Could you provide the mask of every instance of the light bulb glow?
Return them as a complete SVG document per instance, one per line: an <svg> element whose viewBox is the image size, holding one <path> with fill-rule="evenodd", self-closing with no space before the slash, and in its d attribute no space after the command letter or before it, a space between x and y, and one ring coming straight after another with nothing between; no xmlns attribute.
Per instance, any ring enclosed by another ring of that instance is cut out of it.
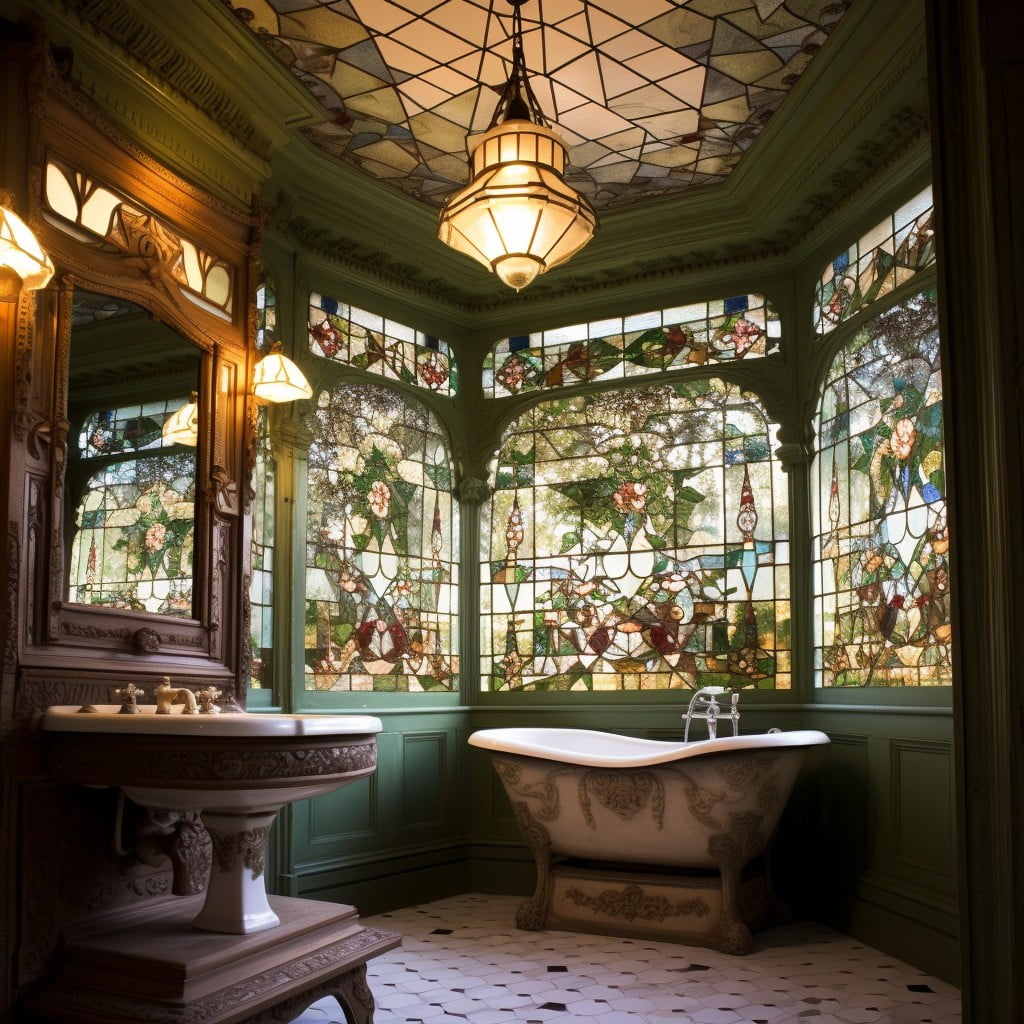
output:
<svg viewBox="0 0 1024 1024"><path fill-rule="evenodd" d="M0 266L7 267L19 277L25 290L35 290L45 287L54 274L53 264L43 251L31 229L13 211L0 206Z"/></svg>

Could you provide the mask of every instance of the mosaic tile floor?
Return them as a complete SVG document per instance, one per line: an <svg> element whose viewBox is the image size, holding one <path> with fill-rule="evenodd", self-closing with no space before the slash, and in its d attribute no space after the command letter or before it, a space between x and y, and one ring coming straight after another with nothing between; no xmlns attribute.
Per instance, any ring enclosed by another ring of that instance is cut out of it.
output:
<svg viewBox="0 0 1024 1024"><path fill-rule="evenodd" d="M521 899L470 894L367 918L363 922L403 933L403 946L368 962L368 977L377 1003L374 1024L959 1024L961 1017L959 991L893 958L817 924L802 922L759 933L753 953L742 958L670 943L594 936L559 931L523 932L514 927L514 913ZM312 1005L294 1024L345 1024L344 1014L332 997Z"/></svg>

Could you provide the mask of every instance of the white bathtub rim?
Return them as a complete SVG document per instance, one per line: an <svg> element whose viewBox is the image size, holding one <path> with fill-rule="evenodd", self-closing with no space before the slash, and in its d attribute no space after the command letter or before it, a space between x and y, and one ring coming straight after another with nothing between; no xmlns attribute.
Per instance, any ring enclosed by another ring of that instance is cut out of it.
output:
<svg viewBox="0 0 1024 1024"><path fill-rule="evenodd" d="M468 742L473 746L499 753L531 757L590 767L648 767L712 754L747 750L804 747L827 744L831 741L825 733L817 730L797 730L722 736L714 740L661 741L594 730L545 727L507 727L479 730L470 735Z"/></svg>

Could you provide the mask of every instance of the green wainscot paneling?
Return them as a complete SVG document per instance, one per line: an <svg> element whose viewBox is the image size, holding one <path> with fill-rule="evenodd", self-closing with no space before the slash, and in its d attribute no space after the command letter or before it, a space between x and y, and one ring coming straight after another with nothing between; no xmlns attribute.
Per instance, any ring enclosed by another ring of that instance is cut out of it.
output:
<svg viewBox="0 0 1024 1024"><path fill-rule="evenodd" d="M278 889L289 894L354 904L364 915L466 891L468 872L464 803L459 779L463 776L466 745L465 711L432 709L425 713L381 713L383 730L378 736L378 765L374 775L316 799L298 802L289 809L286 837L274 848L279 852Z"/></svg>

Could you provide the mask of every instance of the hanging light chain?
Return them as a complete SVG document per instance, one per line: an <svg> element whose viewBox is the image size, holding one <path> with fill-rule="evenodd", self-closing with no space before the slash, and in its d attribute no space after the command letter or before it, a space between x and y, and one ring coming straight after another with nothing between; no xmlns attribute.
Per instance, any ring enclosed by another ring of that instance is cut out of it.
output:
<svg viewBox="0 0 1024 1024"><path fill-rule="evenodd" d="M489 126L493 128L499 124L509 120L525 120L550 128L551 124L545 116L529 83L522 40L523 31L521 9L526 0L507 0L513 10L512 68L509 78L503 88Z"/></svg>

